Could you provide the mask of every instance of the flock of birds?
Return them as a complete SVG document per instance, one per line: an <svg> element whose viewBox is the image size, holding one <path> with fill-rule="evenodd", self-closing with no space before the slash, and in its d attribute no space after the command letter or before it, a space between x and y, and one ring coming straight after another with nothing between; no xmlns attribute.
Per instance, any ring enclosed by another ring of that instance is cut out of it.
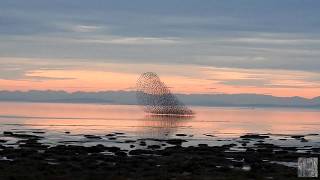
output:
<svg viewBox="0 0 320 180"><path fill-rule="evenodd" d="M187 116L192 115L195 113L185 105L180 101L179 101L177 97L171 93L169 89L165 84L165 83L161 81L157 74L152 72L146 72L139 77L137 81L137 100L140 105L144 108L145 112L150 113L156 115L164 115Z"/></svg>

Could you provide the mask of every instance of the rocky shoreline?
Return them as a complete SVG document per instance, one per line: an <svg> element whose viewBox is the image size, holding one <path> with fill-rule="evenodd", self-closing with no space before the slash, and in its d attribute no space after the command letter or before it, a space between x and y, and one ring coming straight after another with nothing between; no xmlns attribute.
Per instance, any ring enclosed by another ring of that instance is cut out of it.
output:
<svg viewBox="0 0 320 180"><path fill-rule="evenodd" d="M282 179L297 179L297 168L295 167L298 157L319 157L320 153L320 148L310 147L307 151L299 152L297 147L280 146L264 142L268 135L250 134L239 137L244 148L240 151L233 151L236 144L232 143L219 146L209 146L206 144L200 144L193 146L186 147L182 146L187 140L178 138L185 136L178 133L177 138L161 139L150 139L147 141L154 141L158 144L149 144L144 140L123 142L130 145L131 149L123 149L113 146L108 146L100 144L88 147L76 145L58 145L50 146L41 142L43 132L37 132L33 134L28 134L9 132L3 132L3 137L17 138L18 140L15 147L6 145L7 140L0 138L0 180L31 180L35 179L40 180L85 180L93 179L97 180L102 179L177 179ZM85 135L86 138L93 139L99 139L99 136L91 135ZM106 137L113 138L118 135L124 135L121 133L116 134L107 134ZM295 136L294 138L304 141L304 136ZM245 146L248 144L254 142L254 146ZM137 146L145 148L134 148Z"/></svg>

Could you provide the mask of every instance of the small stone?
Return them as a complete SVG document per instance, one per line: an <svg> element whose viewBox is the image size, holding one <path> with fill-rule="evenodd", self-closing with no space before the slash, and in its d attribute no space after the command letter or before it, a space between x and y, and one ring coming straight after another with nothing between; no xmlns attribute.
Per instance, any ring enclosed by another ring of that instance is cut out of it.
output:
<svg viewBox="0 0 320 180"><path fill-rule="evenodd" d="M144 141L142 141L138 144L141 146L146 146L146 142Z"/></svg>
<svg viewBox="0 0 320 180"><path fill-rule="evenodd" d="M83 136L89 139L103 139L99 136L91 135L85 135Z"/></svg>
<svg viewBox="0 0 320 180"><path fill-rule="evenodd" d="M199 147L208 147L208 145L206 144L198 144Z"/></svg>
<svg viewBox="0 0 320 180"><path fill-rule="evenodd" d="M208 134L203 134L206 136L211 137L216 137L214 135Z"/></svg>
<svg viewBox="0 0 320 180"><path fill-rule="evenodd" d="M301 142L308 142L308 140L304 138L301 138Z"/></svg>
<svg viewBox="0 0 320 180"><path fill-rule="evenodd" d="M176 145L180 145L184 142L188 142L186 140L178 139L171 139L167 140L168 145L169 144Z"/></svg>
<svg viewBox="0 0 320 180"><path fill-rule="evenodd" d="M6 140L0 139L0 143L6 143L8 141Z"/></svg>
<svg viewBox="0 0 320 180"><path fill-rule="evenodd" d="M124 143L133 143L137 141L134 140L125 140Z"/></svg>
<svg viewBox="0 0 320 180"><path fill-rule="evenodd" d="M38 134L44 134L46 132L39 131L35 131L31 133Z"/></svg>
<svg viewBox="0 0 320 180"><path fill-rule="evenodd" d="M240 138L256 139L263 139L268 138L270 137L266 135L252 134L248 134L246 135L240 136Z"/></svg>
<svg viewBox="0 0 320 180"><path fill-rule="evenodd" d="M303 138L305 136L303 135L294 135L292 136L291 137L291 138L298 139Z"/></svg>
<svg viewBox="0 0 320 180"><path fill-rule="evenodd" d="M2 133L5 135L13 135L13 132L5 131Z"/></svg>

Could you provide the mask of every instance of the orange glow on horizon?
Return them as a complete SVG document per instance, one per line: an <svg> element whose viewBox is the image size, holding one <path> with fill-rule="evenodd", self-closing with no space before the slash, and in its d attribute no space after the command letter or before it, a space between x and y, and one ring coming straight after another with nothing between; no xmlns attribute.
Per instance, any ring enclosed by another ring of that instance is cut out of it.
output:
<svg viewBox="0 0 320 180"><path fill-rule="evenodd" d="M306 82L302 77L308 78L312 76L312 73L291 72L271 71L265 71L260 73L256 70L244 70L220 68L213 69L200 67L192 70L198 70L197 74L195 73L189 76L170 73L164 76L159 75L162 81L170 88L173 93L185 93L189 94L193 93L204 94L243 94L241 93L263 94L286 97L291 96L298 96L310 98L319 96L320 89L320 85L315 83ZM10 80L0 79L0 90L8 90L13 91L18 90L22 91L35 90L63 90L68 92L85 91L91 91L95 92L100 91L135 90L135 84L140 73L126 72L117 72L97 70L83 70L73 69L71 70L41 70L31 71L25 74L27 78L18 80ZM273 84L269 86L227 84L226 82L252 80L252 77L259 78L268 77L268 81ZM176 70L179 72L186 67L177 67ZM295 79L288 79L291 77L295 77ZM174 69L169 70L173 72Z"/></svg>

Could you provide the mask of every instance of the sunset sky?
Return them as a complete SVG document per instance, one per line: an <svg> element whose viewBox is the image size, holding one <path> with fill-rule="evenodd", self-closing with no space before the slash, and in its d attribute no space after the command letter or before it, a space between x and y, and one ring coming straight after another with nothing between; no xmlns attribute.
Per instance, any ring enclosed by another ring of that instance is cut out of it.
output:
<svg viewBox="0 0 320 180"><path fill-rule="evenodd" d="M135 90L135 83L140 74L147 71L155 71L174 93L246 93L267 94L277 96L299 96L312 98L320 95L320 0L268 0L264 1L240 0L134 0L27 0L1 0L0 7L0 90L64 90L69 92L84 91Z"/></svg>

